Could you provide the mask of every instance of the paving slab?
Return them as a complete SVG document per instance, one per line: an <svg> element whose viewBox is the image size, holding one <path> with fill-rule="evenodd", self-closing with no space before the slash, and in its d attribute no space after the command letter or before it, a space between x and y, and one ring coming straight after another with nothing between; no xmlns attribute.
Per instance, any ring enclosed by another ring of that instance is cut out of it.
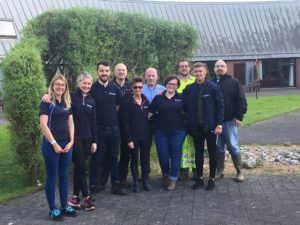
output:
<svg viewBox="0 0 300 225"><path fill-rule="evenodd" d="M198 225L256 225L260 224L281 225L300 225L300 176L249 176L244 183L235 183L230 177L217 181L215 190L208 192L202 189L196 191L191 189L192 181L185 182L179 182L175 191L170 192L163 190L160 185L161 181L157 176L151 179L152 190L150 192L130 193L126 196L117 196L110 194L109 188L105 191L96 195L96 201L95 202L96 210L89 212L78 210L78 216L74 218L65 218L62 224L77 224L102 225L117 224L122 225L126 224L131 225L169 224ZM48 210L44 190L34 194L9 201L5 204L0 205L0 225L30 225L35 224L52 225L56 223L49 220L47 214Z"/></svg>

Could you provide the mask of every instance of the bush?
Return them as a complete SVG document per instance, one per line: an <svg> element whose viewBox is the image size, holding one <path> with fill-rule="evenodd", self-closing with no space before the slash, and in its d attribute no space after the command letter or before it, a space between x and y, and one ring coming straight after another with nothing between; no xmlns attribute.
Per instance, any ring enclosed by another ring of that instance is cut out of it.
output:
<svg viewBox="0 0 300 225"><path fill-rule="evenodd" d="M38 117L40 100L41 94L46 92L45 85L45 80L42 65L42 61L40 55L40 51L32 47L33 41L32 39L30 45L26 42L18 44L7 56L3 61L2 66L4 74L4 96L5 111L8 115L9 120L11 124L10 128L11 134L11 149L15 151L19 162L27 173L31 182L33 182L43 173L41 151L40 149L41 133L39 129L39 122ZM38 45L37 41L34 45Z"/></svg>
<svg viewBox="0 0 300 225"><path fill-rule="evenodd" d="M117 63L122 62L126 64L128 68L128 72L133 75L143 75L147 67L152 66L157 68L161 78L172 73L177 72L176 64L179 59L192 56L193 51L196 47L197 33L195 29L189 25L185 25L167 21L160 19L156 19L140 14L132 14L120 12L113 12L105 10L86 8L71 8L73 9L49 11L41 15L30 21L24 31L24 38L33 37L44 38L48 40L48 49L42 53L42 60L47 63L44 68L49 83L58 66L61 68L73 88L75 84L76 76L86 68L93 67L95 71L95 64L100 60L109 60L113 65Z"/></svg>

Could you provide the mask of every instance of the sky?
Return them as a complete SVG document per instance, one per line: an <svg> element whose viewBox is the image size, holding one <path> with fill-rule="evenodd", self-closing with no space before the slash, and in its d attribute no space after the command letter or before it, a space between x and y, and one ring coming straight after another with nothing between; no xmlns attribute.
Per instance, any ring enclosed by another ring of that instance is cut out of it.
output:
<svg viewBox="0 0 300 225"><path fill-rule="evenodd" d="M265 1L275 1L273 0L153 0L156 1L169 1L184 2L250 2Z"/></svg>

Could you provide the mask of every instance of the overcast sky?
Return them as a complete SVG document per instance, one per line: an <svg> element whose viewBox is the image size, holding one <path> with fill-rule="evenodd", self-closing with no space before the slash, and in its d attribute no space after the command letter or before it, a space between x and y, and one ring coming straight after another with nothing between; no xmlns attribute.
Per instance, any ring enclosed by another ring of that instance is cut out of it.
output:
<svg viewBox="0 0 300 225"><path fill-rule="evenodd" d="M156 1L169 1L184 2L250 2L265 1L277 1L275 0L153 0Z"/></svg>

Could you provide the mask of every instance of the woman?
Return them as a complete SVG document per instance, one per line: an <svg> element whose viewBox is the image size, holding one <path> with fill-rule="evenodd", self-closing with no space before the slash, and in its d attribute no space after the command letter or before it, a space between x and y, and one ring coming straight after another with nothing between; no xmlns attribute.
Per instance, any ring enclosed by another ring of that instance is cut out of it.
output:
<svg viewBox="0 0 300 225"><path fill-rule="evenodd" d="M181 156L182 145L186 134L183 115L182 111L183 107L182 97L176 91L180 84L179 79L175 76L172 75L167 77L164 82L166 89L161 95L157 95L153 100L150 107L150 112L156 115L155 121L156 127L155 135L155 139L159 161L163 177L163 184L166 188L166 190L171 191L175 189L179 171L180 170Z"/></svg>
<svg viewBox="0 0 300 225"><path fill-rule="evenodd" d="M73 195L72 199L68 203L68 205L78 209L81 208L80 199L79 195L81 191L84 202L84 210L89 211L96 209L89 195L86 177L86 161L91 153L95 153L97 148L96 139L96 125L95 102L93 98L89 94L93 81L92 76L88 73L83 73L78 76L77 81L77 89L71 93L72 106L72 110L74 119L75 131L75 139L73 153L74 172L73 181Z"/></svg>
<svg viewBox="0 0 300 225"><path fill-rule="evenodd" d="M72 148L74 141L74 126L71 108L71 101L67 82L64 76L60 74L56 74L52 79L49 86L48 93L52 99L51 103L42 102L40 105L40 125L44 136L42 146L42 150L45 163L47 176L46 181L46 195L50 210L50 219L57 220L62 220L62 213L66 216L76 216L76 212L72 207L67 205L68 185L68 176L70 164L72 156ZM61 208L57 210L55 203L55 186L57 174L59 178L59 187Z"/></svg>
<svg viewBox="0 0 300 225"><path fill-rule="evenodd" d="M148 153L150 147L149 142L149 132L148 115L148 111L149 103L147 99L142 93L143 83L143 79L140 77L136 77L132 79L131 85L132 91L132 96L124 101L121 107L122 123L124 130L125 139L127 142L129 152L130 150L131 166L131 171L133 178L133 192L139 192L140 190L138 182L138 162L139 150L140 152L142 174L142 181L143 189L150 192L150 188L148 182L148 170L149 166Z"/></svg>

